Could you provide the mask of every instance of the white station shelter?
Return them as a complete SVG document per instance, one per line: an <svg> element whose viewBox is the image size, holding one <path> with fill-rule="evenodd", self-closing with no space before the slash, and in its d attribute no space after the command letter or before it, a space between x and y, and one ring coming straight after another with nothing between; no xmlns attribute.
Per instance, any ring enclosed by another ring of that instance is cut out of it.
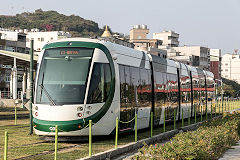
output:
<svg viewBox="0 0 240 160"><path fill-rule="evenodd" d="M22 68L24 71L23 75L22 88L22 92L25 93L27 89L30 89L30 67L30 54L19 53L17 52L13 52L2 50L0 50L0 64L3 65L10 65L12 66L12 70L10 84L10 92L12 96L13 99L17 99L17 74L18 68ZM36 56L34 56L34 68L36 69L38 57Z"/></svg>

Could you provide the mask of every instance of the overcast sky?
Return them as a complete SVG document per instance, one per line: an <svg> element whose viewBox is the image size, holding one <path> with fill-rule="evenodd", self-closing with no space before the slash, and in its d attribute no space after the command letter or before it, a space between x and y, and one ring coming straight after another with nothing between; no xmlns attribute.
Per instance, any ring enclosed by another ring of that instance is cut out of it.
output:
<svg viewBox="0 0 240 160"><path fill-rule="evenodd" d="M221 48L223 53L232 53L234 49L240 49L240 0L158 0L78 0L17 0L6 0L1 1L0 10L0 15L14 15L17 13L21 13L25 11L32 12L35 10L40 8L45 11L48 10L55 10L63 14L69 15L73 14L78 15L86 19L92 20L98 23L100 28L107 23L113 31L128 34L134 24L146 24L150 30L149 38L152 38L152 33L156 32L160 32L164 30L173 30L180 34L180 45L199 45L206 46L210 48Z"/></svg>

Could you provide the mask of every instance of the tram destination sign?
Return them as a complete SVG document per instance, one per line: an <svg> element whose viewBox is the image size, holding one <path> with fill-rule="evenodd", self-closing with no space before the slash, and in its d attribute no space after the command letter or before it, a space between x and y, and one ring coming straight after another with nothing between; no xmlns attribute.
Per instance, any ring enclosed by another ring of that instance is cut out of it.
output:
<svg viewBox="0 0 240 160"><path fill-rule="evenodd" d="M80 52L76 50L60 50L60 55L78 55Z"/></svg>

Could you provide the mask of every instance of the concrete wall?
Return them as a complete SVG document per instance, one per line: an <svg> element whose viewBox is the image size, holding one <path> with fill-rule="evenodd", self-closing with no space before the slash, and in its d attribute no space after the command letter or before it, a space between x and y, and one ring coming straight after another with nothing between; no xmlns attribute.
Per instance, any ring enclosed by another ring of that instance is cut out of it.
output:
<svg viewBox="0 0 240 160"><path fill-rule="evenodd" d="M0 99L0 107L13 107L18 106L18 108L21 104L22 106L21 101L21 100L6 99ZM17 101L20 103L16 104L15 102L15 100L17 103Z"/></svg>

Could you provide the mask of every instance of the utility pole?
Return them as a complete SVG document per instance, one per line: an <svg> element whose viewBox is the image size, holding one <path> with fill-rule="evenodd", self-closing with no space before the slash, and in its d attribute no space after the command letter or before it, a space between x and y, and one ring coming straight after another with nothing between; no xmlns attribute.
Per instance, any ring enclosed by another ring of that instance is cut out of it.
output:
<svg viewBox="0 0 240 160"><path fill-rule="evenodd" d="M34 50L33 45L34 41L32 40L31 39L31 43L30 56L30 102L29 106L30 104L30 110L29 115L30 119L29 117L30 121L30 128L29 133L30 135L33 134L33 126L32 122L33 118L32 115L32 111L33 95L33 78L34 62L33 58Z"/></svg>

